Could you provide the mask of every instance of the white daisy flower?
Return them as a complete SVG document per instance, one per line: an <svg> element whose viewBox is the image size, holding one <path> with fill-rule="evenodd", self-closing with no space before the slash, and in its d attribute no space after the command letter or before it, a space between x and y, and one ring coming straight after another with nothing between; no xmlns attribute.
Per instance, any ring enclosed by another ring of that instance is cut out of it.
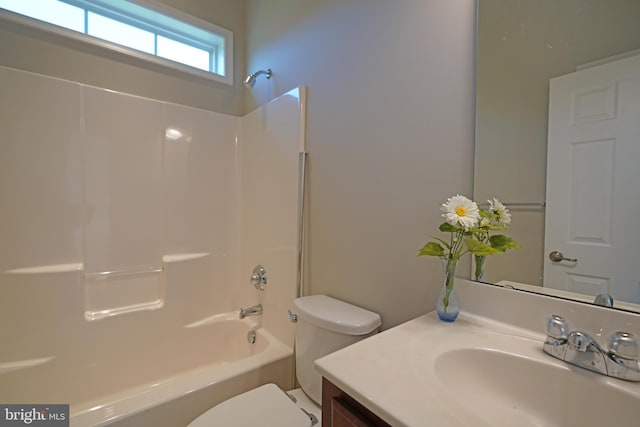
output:
<svg viewBox="0 0 640 427"><path fill-rule="evenodd" d="M442 215L450 225L461 226L466 230L477 225L480 217L479 210L477 204L464 196L458 195L448 198L447 202L442 204L441 207Z"/></svg>
<svg viewBox="0 0 640 427"><path fill-rule="evenodd" d="M502 224L510 224L511 220L511 215L508 209L497 199L493 198L492 200L488 200L489 205L491 210L496 216L497 221Z"/></svg>

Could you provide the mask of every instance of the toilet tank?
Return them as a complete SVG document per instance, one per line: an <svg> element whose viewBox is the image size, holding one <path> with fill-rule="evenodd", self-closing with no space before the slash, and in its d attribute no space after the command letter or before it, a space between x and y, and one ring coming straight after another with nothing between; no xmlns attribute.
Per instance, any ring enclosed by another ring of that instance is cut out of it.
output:
<svg viewBox="0 0 640 427"><path fill-rule="evenodd" d="M313 363L317 359L377 333L382 320L378 314L339 300L323 295L315 295L298 298L294 302L294 310L297 317L295 340L296 368L296 375L298 382L305 393L320 405L321 402L321 377L313 368Z"/></svg>

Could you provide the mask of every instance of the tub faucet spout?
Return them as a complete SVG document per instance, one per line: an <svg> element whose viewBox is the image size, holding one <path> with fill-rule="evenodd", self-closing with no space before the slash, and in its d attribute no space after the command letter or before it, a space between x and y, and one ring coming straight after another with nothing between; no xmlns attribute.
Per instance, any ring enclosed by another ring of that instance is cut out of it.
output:
<svg viewBox="0 0 640 427"><path fill-rule="evenodd" d="M263 312L263 308L261 304L257 304L257 305L244 309L241 308L240 311L239 315L240 319L243 319L248 316L254 316L261 315Z"/></svg>

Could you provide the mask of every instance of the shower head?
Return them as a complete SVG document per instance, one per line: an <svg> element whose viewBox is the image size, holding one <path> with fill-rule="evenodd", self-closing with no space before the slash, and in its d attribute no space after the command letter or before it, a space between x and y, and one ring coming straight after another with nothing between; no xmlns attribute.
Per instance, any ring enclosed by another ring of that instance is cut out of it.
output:
<svg viewBox="0 0 640 427"><path fill-rule="evenodd" d="M263 74L266 75L266 79L270 79L272 75L272 70L270 69L265 70L260 70L247 76L243 83L246 88L251 89L254 87L256 79L258 76Z"/></svg>

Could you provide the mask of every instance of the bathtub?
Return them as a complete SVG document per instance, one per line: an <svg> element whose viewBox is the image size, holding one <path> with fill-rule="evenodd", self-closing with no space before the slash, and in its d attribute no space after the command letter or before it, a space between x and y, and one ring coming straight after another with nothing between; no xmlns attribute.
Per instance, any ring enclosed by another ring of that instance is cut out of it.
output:
<svg viewBox="0 0 640 427"><path fill-rule="evenodd" d="M0 364L0 380L7 395L0 398L5 403L70 403L71 427L112 425L117 426L184 426L211 407L230 397L269 382L275 383L284 389L291 388L293 381L293 351L264 329L258 328L254 318L238 319L238 311L217 315L183 326L180 334L172 334L171 340L162 340L162 329L157 327L149 331L149 339L144 339L145 331L134 333L134 337L110 340L106 349L93 350L90 343L63 358L45 357ZM247 337L255 332L255 343L250 343ZM132 347L131 339L145 340Z"/></svg>

